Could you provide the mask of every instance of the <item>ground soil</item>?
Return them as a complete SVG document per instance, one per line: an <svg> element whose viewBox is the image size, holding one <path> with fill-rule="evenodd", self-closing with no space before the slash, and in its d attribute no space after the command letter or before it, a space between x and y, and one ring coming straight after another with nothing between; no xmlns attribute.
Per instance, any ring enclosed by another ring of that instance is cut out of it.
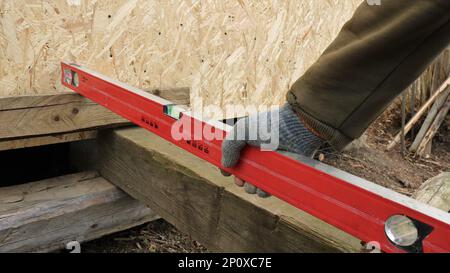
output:
<svg viewBox="0 0 450 273"><path fill-rule="evenodd" d="M450 171L450 144L449 140L450 130L450 125L444 126L434 142L431 154L425 158L418 158L408 154L403 155L400 145L391 151L385 150L388 144L401 127L399 107L392 107L391 110L386 111L367 131L364 137L345 152L338 153L325 149L320 152L318 158L324 162L366 179L404 194L410 195L419 188L422 183L444 171ZM133 229L109 236L82 245L83 252L124 252L141 253L164 252L189 252L194 253L207 252L207 249L187 235L181 233L174 227L163 220L159 220ZM407 147L412 141L412 136L408 134L406 142Z"/></svg>
<svg viewBox="0 0 450 273"><path fill-rule="evenodd" d="M204 253L208 251L199 243L195 241L189 236L180 232L173 226L161 219L157 220L132 229L111 235L83 244L81 247L82 253Z"/></svg>
<svg viewBox="0 0 450 273"><path fill-rule="evenodd" d="M432 152L424 158L420 158L409 153L407 149L414 139L410 133L406 137L406 150L403 154L400 144L391 151L387 151L386 147L398 132L401 127L401 123L399 107L394 107L387 111L373 123L361 140L356 142L350 149L340 153L326 151L322 151L324 158L324 162L366 179L404 194L410 195L415 191L427 180L445 171L450 171L450 143L442 136L450 134L444 125L435 140L432 147ZM414 131L417 132L420 126Z"/></svg>

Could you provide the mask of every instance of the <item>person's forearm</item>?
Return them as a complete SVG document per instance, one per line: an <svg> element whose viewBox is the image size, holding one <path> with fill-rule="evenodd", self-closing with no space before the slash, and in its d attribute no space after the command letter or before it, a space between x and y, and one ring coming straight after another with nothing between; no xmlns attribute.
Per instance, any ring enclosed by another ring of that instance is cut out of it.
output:
<svg viewBox="0 0 450 273"><path fill-rule="evenodd" d="M390 102L414 81L425 69L435 57L447 47L450 41L450 0L383 0L380 6L372 6L364 2L358 9L351 20L346 24L335 40L312 67L293 85L287 96L288 100L303 121L315 132L327 140L337 149L341 149L350 141L360 136L370 124L380 115Z"/></svg>

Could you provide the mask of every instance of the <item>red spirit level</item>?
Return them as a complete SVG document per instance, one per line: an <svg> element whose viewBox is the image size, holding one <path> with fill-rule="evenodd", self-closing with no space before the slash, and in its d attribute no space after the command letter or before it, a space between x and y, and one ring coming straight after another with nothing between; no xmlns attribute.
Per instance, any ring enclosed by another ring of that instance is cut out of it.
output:
<svg viewBox="0 0 450 273"><path fill-rule="evenodd" d="M202 134L206 130L224 135L231 127L219 122L205 122L166 100L109 78L75 64L62 63L62 81L63 85L98 103L138 125L222 169L264 190L306 212L366 242L377 242L385 252L450 252L450 214L350 174L305 157L275 152L264 152L250 147L245 149L238 167L231 169L226 169L221 166L221 140L176 140L171 134L172 126L177 120L184 121L201 130L189 134Z"/></svg>

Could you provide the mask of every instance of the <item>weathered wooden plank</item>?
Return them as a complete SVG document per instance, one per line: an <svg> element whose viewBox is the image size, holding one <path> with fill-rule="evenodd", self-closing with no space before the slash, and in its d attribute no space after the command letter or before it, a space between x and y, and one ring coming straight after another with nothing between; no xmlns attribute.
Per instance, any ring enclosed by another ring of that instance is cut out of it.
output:
<svg viewBox="0 0 450 273"><path fill-rule="evenodd" d="M129 122L101 106L91 101L76 94L71 93L65 94L34 96L25 96L0 99L0 139L26 137L59 133L64 133L103 127L108 127L129 124Z"/></svg>
<svg viewBox="0 0 450 273"><path fill-rule="evenodd" d="M190 105L190 89L186 87L184 88L163 89L145 90L148 92L152 94L163 98L170 101L175 104L182 105Z"/></svg>
<svg viewBox="0 0 450 273"><path fill-rule="evenodd" d="M64 92L60 93L52 93L31 95L0 97L0 111L21 109L33 107L44 107L71 103L80 101L80 96L73 92Z"/></svg>
<svg viewBox="0 0 450 273"><path fill-rule="evenodd" d="M70 241L82 242L98 238L104 235L127 229L155 219L156 215L147 207L138 201L132 198L94 172L86 172L10 187L0 188L0 252L46 252L62 248Z"/></svg>
<svg viewBox="0 0 450 273"><path fill-rule="evenodd" d="M170 222L182 231L189 234L213 251L250 252L350 252L359 251L361 243L357 239L273 197L265 200L245 194L241 189L234 186L231 178L223 177L216 168L162 139L142 129L131 128L111 131L100 135L98 139L99 151L99 170L104 177L153 209L156 213Z"/></svg>
<svg viewBox="0 0 450 273"><path fill-rule="evenodd" d="M0 140L0 151L17 149L48 145L53 144L72 142L93 139L97 137L97 130L89 130L87 131L83 131L77 132L56 134L23 138L16 139Z"/></svg>
<svg viewBox="0 0 450 273"><path fill-rule="evenodd" d="M76 132L94 129L116 127L122 125L130 124L128 121L120 117L109 110L73 92L65 92L56 94L30 95L11 97L0 97L0 140L9 140L14 139L14 142L5 143L0 143L0 147L7 149L8 145L29 147L30 143L37 143L42 142L42 145L58 143L66 137L73 138L77 138ZM166 89L150 90L146 92L154 94L178 104L185 105L189 105L190 97L190 92L189 88L176 88L174 89ZM75 133L58 137L38 138L21 142L16 139L55 134L66 134L68 133Z"/></svg>

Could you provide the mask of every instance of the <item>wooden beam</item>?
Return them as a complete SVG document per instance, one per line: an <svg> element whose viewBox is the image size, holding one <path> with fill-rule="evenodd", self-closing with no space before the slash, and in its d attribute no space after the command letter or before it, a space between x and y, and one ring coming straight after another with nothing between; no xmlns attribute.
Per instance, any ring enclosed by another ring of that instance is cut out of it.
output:
<svg viewBox="0 0 450 273"><path fill-rule="evenodd" d="M147 92L165 99L170 101L175 104L180 105L184 105L189 106L190 104L190 89L186 87L184 88L162 89L146 90L146 93Z"/></svg>
<svg viewBox="0 0 450 273"><path fill-rule="evenodd" d="M73 241L82 242L98 238L104 235L124 230L158 218L148 207L130 197L94 172L87 172L70 175L22 185L0 188L0 252L46 252L64 248L67 243Z"/></svg>
<svg viewBox="0 0 450 273"><path fill-rule="evenodd" d="M73 92L64 92L66 93L7 97L0 97L0 151L4 150L31 147L45 145L89 139L95 138L97 129L108 128L131 124L126 120L113 113L107 109ZM164 89L148 90L147 92L154 94L180 105L189 105L190 99L190 92L189 88L176 88L172 89Z"/></svg>
<svg viewBox="0 0 450 273"><path fill-rule="evenodd" d="M128 128L115 130L103 133L98 137L99 155L99 170L104 177L150 207L159 215L174 225L183 232L187 233L213 251L234 252L354 252L361 249L359 240L292 206L276 198L262 199L244 193L242 189L235 186L231 178L223 177L216 168L162 139L140 128Z"/></svg>
<svg viewBox="0 0 450 273"><path fill-rule="evenodd" d="M89 130L77 132L56 134L23 138L16 139L0 140L0 151L17 149L48 145L53 144L72 142L94 139L97 137L97 130Z"/></svg>
<svg viewBox="0 0 450 273"><path fill-rule="evenodd" d="M90 129L115 126L129 124L129 122L101 106L93 102L74 93L62 93L62 94L10 97L0 99L0 139L13 138L19 138L58 133L64 133Z"/></svg>
<svg viewBox="0 0 450 273"><path fill-rule="evenodd" d="M450 213L450 172L444 172L437 176L430 179L423 184L417 191L414 195L414 198L422 202L430 205Z"/></svg>

